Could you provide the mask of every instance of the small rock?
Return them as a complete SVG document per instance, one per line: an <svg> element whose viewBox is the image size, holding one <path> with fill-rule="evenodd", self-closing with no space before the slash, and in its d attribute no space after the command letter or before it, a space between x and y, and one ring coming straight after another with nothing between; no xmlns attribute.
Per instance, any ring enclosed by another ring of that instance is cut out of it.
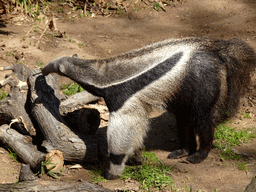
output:
<svg viewBox="0 0 256 192"><path fill-rule="evenodd" d="M22 48L28 48L28 45L22 45Z"/></svg>

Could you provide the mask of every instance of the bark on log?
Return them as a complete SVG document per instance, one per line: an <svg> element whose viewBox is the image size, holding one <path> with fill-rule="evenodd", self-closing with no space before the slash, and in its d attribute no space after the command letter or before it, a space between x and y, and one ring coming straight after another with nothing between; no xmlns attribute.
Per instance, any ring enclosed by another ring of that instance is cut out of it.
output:
<svg viewBox="0 0 256 192"><path fill-rule="evenodd" d="M60 112L64 117L64 118L72 129L74 129L84 134L85 135L94 135L97 131L100 124L100 114L98 110L87 105L86 104L96 101L97 101L101 98L96 96L95 96L86 91L83 91L72 96L66 100L62 102L61 103L59 107L60 107Z"/></svg>
<svg viewBox="0 0 256 192"><path fill-rule="evenodd" d="M56 182L50 181L45 181L38 179L37 180L31 181L26 181L17 183L9 184L0 184L0 192L16 191L19 192L29 192L33 191L48 192L54 191L63 192L80 192L78 191L85 192L112 192L112 190L100 187L100 186L87 182L68 182L60 181Z"/></svg>
<svg viewBox="0 0 256 192"><path fill-rule="evenodd" d="M101 98L96 96L95 96L86 91L84 91L79 93L78 93L70 97L66 100L62 102L61 101L60 107L60 111L63 115L64 114L68 112L83 108L86 104L96 101L97 101Z"/></svg>
<svg viewBox="0 0 256 192"><path fill-rule="evenodd" d="M29 78L30 89L31 93L31 99L32 107L31 105L32 114L35 119L38 123L45 140L44 139L42 146L46 147L47 153L55 149L62 151L64 160L78 162L89 161L93 162L98 160L98 155L97 140L95 136L85 136L75 131L71 131L64 119L61 115L59 109L60 104L60 100L55 96L53 86L58 85L51 74L46 77L42 75L40 70L36 69Z"/></svg>
<svg viewBox="0 0 256 192"><path fill-rule="evenodd" d="M15 127L23 134L28 134L32 136L36 136L36 131L30 118L26 110L28 109L27 97L27 93L28 89L27 80L31 73L30 69L28 68L23 65L17 64L18 65L14 65L6 67L1 67L0 70L12 70L13 72L14 73L7 75L9 76L5 80L0 82L0 87L3 86L7 85L7 84L11 86L9 94L9 96L4 99L5 100L0 101L0 119L5 123L10 123L12 119L17 119L15 118L21 117L22 120L16 123L15 122Z"/></svg>
<svg viewBox="0 0 256 192"><path fill-rule="evenodd" d="M44 159L45 158L45 154L37 150L36 146L32 144L32 138L29 136L25 136L19 133L15 130L13 129L9 129L9 125L5 124L1 126L0 127L0 141L6 146L16 153L19 158L23 163L30 164L31 168L34 172L37 172L40 168L41 163Z"/></svg>

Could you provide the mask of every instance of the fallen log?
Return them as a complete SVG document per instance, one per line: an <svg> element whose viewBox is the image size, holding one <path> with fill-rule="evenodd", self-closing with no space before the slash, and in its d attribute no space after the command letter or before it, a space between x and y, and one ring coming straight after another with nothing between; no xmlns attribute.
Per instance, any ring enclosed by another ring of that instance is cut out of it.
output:
<svg viewBox="0 0 256 192"><path fill-rule="evenodd" d="M95 96L86 91L83 91L72 96L66 100L60 103L59 110L61 114L72 129L74 129L84 134L85 135L94 135L97 131L100 124L100 114L98 110L94 108L87 105L89 103L97 101L101 98L96 96Z"/></svg>
<svg viewBox="0 0 256 192"><path fill-rule="evenodd" d="M45 147L47 152L49 152L56 149L62 151L65 162L66 161L78 162L89 161L93 162L98 160L98 149L97 140L96 136L89 135L87 136L77 131L70 129L68 124L60 113L59 109L60 105L60 101L55 94L53 88L56 84L52 75L46 77L42 75L39 69L34 70L29 78L30 89L31 95L30 97L31 101L31 113L32 115L38 123L41 131L44 137L44 140L41 146Z"/></svg>
<svg viewBox="0 0 256 192"><path fill-rule="evenodd" d="M68 98L63 96L59 89L55 75L50 75L45 78L38 69L32 72L29 68L19 64L6 67L0 67L0 70L13 70L12 74L8 75L4 81L0 81L0 86L10 85L10 93L4 100L0 101L0 141L9 149L16 153L21 162L29 165L33 172L37 172L41 166L42 161L45 161L46 152L51 153L58 150L62 153L65 161L83 162L86 161L93 162L98 161L98 139L95 134L100 124L100 116L98 110L85 105L89 102L96 101L100 99L86 92L81 93ZM63 98L65 99L62 103Z"/></svg>
<svg viewBox="0 0 256 192"><path fill-rule="evenodd" d="M12 151L16 153L19 158L20 161L27 164L30 164L31 169L35 172L37 172L40 168L41 163L45 158L45 154L37 150L36 146L32 144L32 139L30 136L26 136L19 133L15 130L9 128L9 125L5 124L1 126L0 127L0 141L7 147Z"/></svg>
<svg viewBox="0 0 256 192"><path fill-rule="evenodd" d="M80 192L78 191L85 192L111 192L112 190L100 187L98 185L87 182L80 182L56 181L58 182L39 180L41 179L35 179L37 180L30 181L26 181L17 183L9 184L0 184L0 192L6 192L10 191L25 192L37 191L44 192L56 191L61 192Z"/></svg>
<svg viewBox="0 0 256 192"><path fill-rule="evenodd" d="M23 65L19 64L16 65L14 65L6 67L1 67L0 70L12 70L13 72L14 73L8 75L6 79L2 81L0 81L0 87L7 85L10 85L10 91L8 96L4 100L0 101L0 119L3 123L7 123L9 124L12 120L13 119L19 118L22 120L14 124L17 129L23 134L34 136L36 135L36 131L30 118L26 110L28 110L27 95L28 89L27 80L31 73L31 70Z"/></svg>

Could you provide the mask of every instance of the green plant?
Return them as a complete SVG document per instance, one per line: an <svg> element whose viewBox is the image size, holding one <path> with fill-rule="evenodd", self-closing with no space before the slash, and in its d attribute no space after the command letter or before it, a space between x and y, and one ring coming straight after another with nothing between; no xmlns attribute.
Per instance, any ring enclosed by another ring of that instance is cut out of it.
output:
<svg viewBox="0 0 256 192"><path fill-rule="evenodd" d="M11 151L8 147L7 149L11 158L16 162L18 162L17 159L17 155L14 151L13 153L12 150Z"/></svg>
<svg viewBox="0 0 256 192"><path fill-rule="evenodd" d="M79 48L84 48L85 47L84 44L80 43L78 43Z"/></svg>
<svg viewBox="0 0 256 192"><path fill-rule="evenodd" d="M250 171L248 167L246 167L246 163L236 163L237 166L239 170L243 170Z"/></svg>
<svg viewBox="0 0 256 192"><path fill-rule="evenodd" d="M136 10L134 11L139 11L140 9L136 4L134 8Z"/></svg>
<svg viewBox="0 0 256 192"><path fill-rule="evenodd" d="M192 187L188 187L186 183L186 181L184 181L185 185L184 190L184 192L188 192L186 191L191 192L193 191ZM197 191L200 192L201 192L201 190Z"/></svg>
<svg viewBox="0 0 256 192"><path fill-rule="evenodd" d="M36 64L36 66L40 67L44 65L46 65L42 62L37 61Z"/></svg>
<svg viewBox="0 0 256 192"><path fill-rule="evenodd" d="M123 12L122 8L120 8L118 7L116 11L117 14L119 14Z"/></svg>
<svg viewBox="0 0 256 192"><path fill-rule="evenodd" d="M62 13L63 11L63 7L59 7L58 9L58 13Z"/></svg>
<svg viewBox="0 0 256 192"><path fill-rule="evenodd" d="M107 8L106 6L105 12L108 13L109 9L110 3L107 3Z"/></svg>
<svg viewBox="0 0 256 192"><path fill-rule="evenodd" d="M38 1L37 3L33 3L29 0L16 0L16 2L15 0L13 4L13 0L11 4L12 6L15 2L16 7L20 7L21 11L32 17L35 17L39 15L40 13L40 6L38 5Z"/></svg>
<svg viewBox="0 0 256 192"><path fill-rule="evenodd" d="M86 17L86 14L79 14L80 18Z"/></svg>
<svg viewBox="0 0 256 192"><path fill-rule="evenodd" d="M220 157L224 160L232 159L233 160L240 160L244 157L241 155L237 154L232 151L231 147L226 147L228 148L223 149L220 155Z"/></svg>
<svg viewBox="0 0 256 192"><path fill-rule="evenodd" d="M25 41L27 37L28 36L24 35L21 40L21 41Z"/></svg>
<svg viewBox="0 0 256 192"><path fill-rule="evenodd" d="M151 190L150 189L151 187L158 188L156 189L161 189L167 186L171 186L173 182L173 181L167 174L175 165L171 166L167 166L163 164L161 160L153 153L148 152L144 152L142 155L144 159L142 165L138 166L126 166L126 167L122 175L121 175L120 179L124 179L131 178L140 182L141 186L140 185L141 189Z"/></svg>
<svg viewBox="0 0 256 192"><path fill-rule="evenodd" d="M64 93L62 94L71 95L84 91L84 90L80 85L76 83L71 83L73 84L69 83L71 84L62 84L60 89L64 91L61 91Z"/></svg>
<svg viewBox="0 0 256 192"><path fill-rule="evenodd" d="M94 183L98 183L100 181L105 182L108 180L106 179L102 176L102 172L99 170L92 170L90 171L93 177L92 178L92 182Z"/></svg>
<svg viewBox="0 0 256 192"><path fill-rule="evenodd" d="M154 9L157 9L155 10L159 11L163 8L162 7L158 2L154 2L152 5Z"/></svg>
<svg viewBox="0 0 256 192"><path fill-rule="evenodd" d="M8 97L8 93L4 92L4 91L1 87L0 92L0 100L3 100L7 95Z"/></svg>
<svg viewBox="0 0 256 192"><path fill-rule="evenodd" d="M256 138L256 133L251 131L253 130L251 128L247 128L247 129L243 131L238 130L235 128L231 127L230 123L225 123L218 125L215 130L216 130L214 134L215 143L215 147L219 148L220 149L226 149L228 144L230 147L235 146L252 139L252 138Z"/></svg>
<svg viewBox="0 0 256 192"><path fill-rule="evenodd" d="M39 30L36 26L34 29L34 32L39 32Z"/></svg>
<svg viewBox="0 0 256 192"><path fill-rule="evenodd" d="M245 119L249 119L250 117L250 112L245 112L245 110L242 114Z"/></svg>
<svg viewBox="0 0 256 192"><path fill-rule="evenodd" d="M223 123L217 126L215 130L214 137L215 140L214 145L217 148L222 149L222 151L221 156L225 159L240 159L243 157L240 155L236 154L231 150L233 146L235 146L241 144L242 142L246 142L254 138L256 138L256 133L252 131L252 129L251 128L247 128L247 129L243 131L241 130L237 130L237 128L235 128L231 127L231 124L226 122L227 123Z"/></svg>
<svg viewBox="0 0 256 192"><path fill-rule="evenodd" d="M50 159L52 157L47 158L45 161L44 160L41 164L41 168L40 172L41 172L40 174L42 175L46 173L50 176L56 179L60 178L56 175L58 174L62 174L61 172L53 170L56 166L58 164L56 163L52 163ZM53 165L48 169L46 169L47 164L48 165Z"/></svg>
<svg viewBox="0 0 256 192"><path fill-rule="evenodd" d="M6 54L9 56L13 56L15 54L12 52Z"/></svg>
<svg viewBox="0 0 256 192"><path fill-rule="evenodd" d="M90 16L91 15L90 11L87 11L85 15L86 16Z"/></svg>
<svg viewBox="0 0 256 192"><path fill-rule="evenodd" d="M69 42L73 42L73 39L69 38L68 41Z"/></svg>

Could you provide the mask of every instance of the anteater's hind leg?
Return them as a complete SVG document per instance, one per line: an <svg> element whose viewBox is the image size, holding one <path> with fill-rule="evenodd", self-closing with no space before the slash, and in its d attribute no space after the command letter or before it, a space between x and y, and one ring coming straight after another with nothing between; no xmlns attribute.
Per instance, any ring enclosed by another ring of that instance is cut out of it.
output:
<svg viewBox="0 0 256 192"><path fill-rule="evenodd" d="M191 121L189 116L187 116L183 113L184 114L179 114L176 116L177 124L177 128L179 139L180 144L180 148L171 152L168 157L169 159L173 159L185 157L190 155L196 152L197 145L196 143L195 136L194 127Z"/></svg>
<svg viewBox="0 0 256 192"><path fill-rule="evenodd" d="M214 127L213 118L211 113L210 113L203 115L204 116L198 118L197 123L197 127L195 130L196 134L198 134L199 138L199 144L200 142L199 150L195 153L190 155L187 159L189 162L194 163L199 163L207 158L208 155L212 147L212 144L214 132Z"/></svg>

